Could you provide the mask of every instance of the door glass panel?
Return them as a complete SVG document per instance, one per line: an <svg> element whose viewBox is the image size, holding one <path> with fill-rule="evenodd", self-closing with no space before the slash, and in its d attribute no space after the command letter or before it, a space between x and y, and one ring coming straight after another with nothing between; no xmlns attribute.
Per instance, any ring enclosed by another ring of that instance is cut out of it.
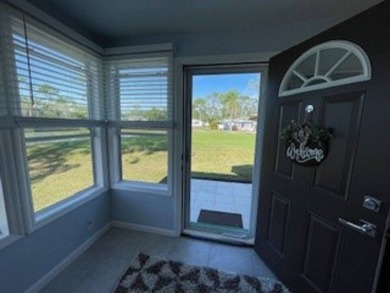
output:
<svg viewBox="0 0 390 293"><path fill-rule="evenodd" d="M198 229L219 233L231 230L240 233L249 232L250 226L252 195L252 174L255 157L255 148L259 95L260 73L240 73L236 74L209 74L192 76L192 101L190 183L190 194L188 198L188 209L187 213L189 224Z"/></svg>
<svg viewBox="0 0 390 293"><path fill-rule="evenodd" d="M333 80L343 79L346 78L356 76L362 74L363 74L363 69L360 60L354 55L350 54L334 71L330 76Z"/></svg>
<svg viewBox="0 0 390 293"><path fill-rule="evenodd" d="M330 49L325 49L320 51L319 70L319 75L325 75L347 52L347 50L342 48L328 48Z"/></svg>
<svg viewBox="0 0 390 293"><path fill-rule="evenodd" d="M332 87L371 79L371 68L369 60L366 54L359 47L347 42L337 41L330 41L311 48L299 57L291 66L288 70L281 83L279 90L279 96L287 96L293 94Z"/></svg>
<svg viewBox="0 0 390 293"><path fill-rule="evenodd" d="M316 56L316 54L313 54L302 62L296 69L298 72L308 79L314 76L315 72Z"/></svg>
<svg viewBox="0 0 390 293"><path fill-rule="evenodd" d="M303 85L304 81L302 79L295 75L292 75L289 81L287 88L289 90L299 88Z"/></svg>

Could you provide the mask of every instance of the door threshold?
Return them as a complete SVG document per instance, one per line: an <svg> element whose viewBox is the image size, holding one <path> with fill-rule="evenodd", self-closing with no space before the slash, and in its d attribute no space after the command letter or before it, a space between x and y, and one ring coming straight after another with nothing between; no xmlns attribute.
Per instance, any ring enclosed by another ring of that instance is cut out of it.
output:
<svg viewBox="0 0 390 293"><path fill-rule="evenodd" d="M248 237L247 235L238 233L230 232L225 232L220 234L212 233L201 231L197 231L188 229L184 229L182 234L192 237L207 240L226 243L237 245L253 246L254 244L254 237Z"/></svg>

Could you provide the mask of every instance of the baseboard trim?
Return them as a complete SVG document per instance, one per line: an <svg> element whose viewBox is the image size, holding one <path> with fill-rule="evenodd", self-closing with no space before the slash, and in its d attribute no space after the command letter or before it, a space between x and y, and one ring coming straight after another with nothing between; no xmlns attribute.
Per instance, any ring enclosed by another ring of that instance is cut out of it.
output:
<svg viewBox="0 0 390 293"><path fill-rule="evenodd" d="M112 227L115 227L128 229L143 232L152 233L160 235L174 237L178 236L175 230L172 230L160 228L138 224L129 223L118 221L112 221Z"/></svg>
<svg viewBox="0 0 390 293"><path fill-rule="evenodd" d="M83 253L93 244L105 233L111 228L111 222L107 224L102 228L98 231L87 240L75 250L64 259L57 265L48 273L35 283L35 284L25 291L25 293L35 293L41 290L47 285L58 275L74 261Z"/></svg>
<svg viewBox="0 0 390 293"><path fill-rule="evenodd" d="M98 231L87 240L52 269L52 270L40 279L32 286L23 293L35 293L40 291L82 254L93 244L105 233L112 227L116 227L128 229L138 231L173 237L178 236L175 230L164 229L143 225L129 223L117 221L112 221L104 226L103 228Z"/></svg>

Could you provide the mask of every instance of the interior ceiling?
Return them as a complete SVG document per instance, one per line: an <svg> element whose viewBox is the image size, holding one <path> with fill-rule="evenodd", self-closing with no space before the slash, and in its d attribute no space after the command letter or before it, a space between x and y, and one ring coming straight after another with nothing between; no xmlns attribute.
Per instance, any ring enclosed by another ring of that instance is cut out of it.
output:
<svg viewBox="0 0 390 293"><path fill-rule="evenodd" d="M288 32L294 34L294 30L300 30L305 23L313 27L313 34L326 29L382 1L381 0L289 0L152 0L32 0L26 0L32 4L103 46L110 46L110 43L123 43L123 40L143 36L164 34L245 32L258 30L260 34L262 30L270 31L273 27L288 26Z"/></svg>

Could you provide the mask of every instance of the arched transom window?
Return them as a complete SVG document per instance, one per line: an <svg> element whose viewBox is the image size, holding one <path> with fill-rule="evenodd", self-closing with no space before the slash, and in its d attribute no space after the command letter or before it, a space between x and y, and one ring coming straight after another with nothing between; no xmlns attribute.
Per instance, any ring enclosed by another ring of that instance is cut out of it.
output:
<svg viewBox="0 0 390 293"><path fill-rule="evenodd" d="M279 96L286 96L299 93L341 85L369 80L371 77L371 68L369 58L360 47L352 43L345 41L332 41L323 43L310 49L300 56L291 66L284 77L279 90Z"/></svg>

